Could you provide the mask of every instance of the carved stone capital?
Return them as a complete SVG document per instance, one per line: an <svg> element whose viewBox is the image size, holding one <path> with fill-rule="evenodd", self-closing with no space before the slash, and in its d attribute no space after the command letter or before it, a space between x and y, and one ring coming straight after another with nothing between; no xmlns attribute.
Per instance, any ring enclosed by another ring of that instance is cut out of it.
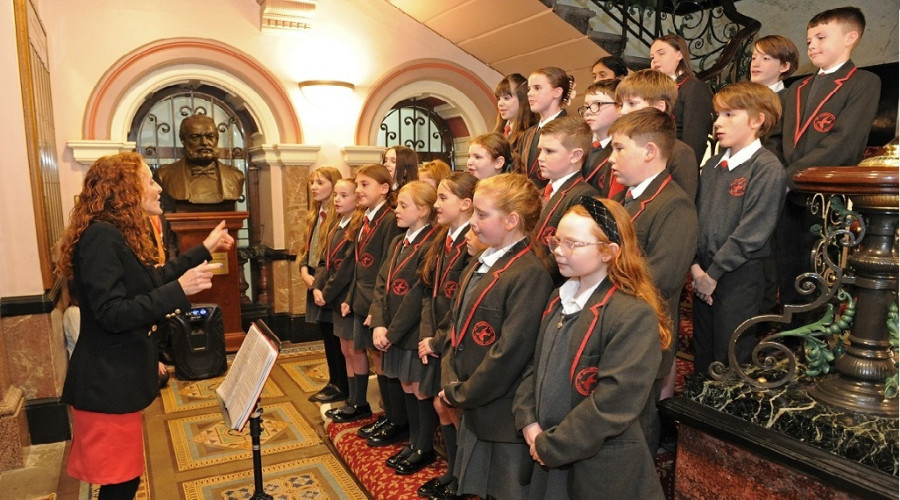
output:
<svg viewBox="0 0 900 500"><path fill-rule="evenodd" d="M311 23L318 0L256 0L260 7L260 30L303 30L311 28Z"/></svg>

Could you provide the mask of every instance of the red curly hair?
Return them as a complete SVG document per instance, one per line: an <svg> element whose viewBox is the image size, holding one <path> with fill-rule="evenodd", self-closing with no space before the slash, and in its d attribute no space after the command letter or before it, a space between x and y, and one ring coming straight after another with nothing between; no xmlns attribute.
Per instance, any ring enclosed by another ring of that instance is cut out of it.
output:
<svg viewBox="0 0 900 500"><path fill-rule="evenodd" d="M618 285L620 290L627 294L647 302L655 310L659 331L659 341L662 349L666 350L671 343L673 334L666 304L653 282L628 212L618 202L605 198L597 198L609 211L615 219L620 238L619 253L612 253L610 247L604 246L602 250L612 256L607 269L607 275L611 282ZM565 214L574 214L594 220L583 206L575 204ZM592 228L593 235L603 242L611 241L596 222Z"/></svg>
<svg viewBox="0 0 900 500"><path fill-rule="evenodd" d="M141 261L151 266L156 262L157 252L150 238L147 215L142 208L142 197L143 193L141 173L144 162L139 154L131 152L102 157L93 163L86 174L78 201L71 211L69 223L61 239L60 256L57 274L70 280L73 276L72 260L75 248L83 232L92 221L100 221L112 224L121 232L128 246Z"/></svg>

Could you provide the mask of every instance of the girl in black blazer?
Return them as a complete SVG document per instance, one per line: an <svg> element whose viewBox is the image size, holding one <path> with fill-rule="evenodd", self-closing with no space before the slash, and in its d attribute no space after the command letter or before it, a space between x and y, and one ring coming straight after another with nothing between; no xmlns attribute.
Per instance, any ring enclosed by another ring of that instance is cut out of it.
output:
<svg viewBox="0 0 900 500"><path fill-rule="evenodd" d="M676 126L676 138L689 145L694 151L697 163L701 165L708 146L708 137L712 131L713 118L712 92L708 85L695 77L690 64L690 53L684 38L674 34L669 34L656 39L650 48L651 67L673 78L678 88L678 93L673 110Z"/></svg>
<svg viewBox="0 0 900 500"><path fill-rule="evenodd" d="M526 370L515 398L515 420L527 443L533 460L529 498L621 498L662 499L663 495L655 466L641 429L639 417L649 395L661 357L661 346L667 346L672 335L665 305L652 282L627 211L616 202L606 199L583 197L565 215L549 245L563 275L570 278L553 293L542 316L534 358Z"/></svg>
<svg viewBox="0 0 900 500"><path fill-rule="evenodd" d="M310 172L308 197L312 204L305 220L306 244L298 258L300 277L307 289L305 318L307 323L317 323L322 336L329 376L328 382L323 389L309 397L309 401L324 403L346 399L348 390L348 382L345 371L345 364L339 341L333 334L332 312L330 307L317 305L313 294L316 272L324 258L323 250L326 245L326 239L336 222L334 207L332 202L335 184L341 177L340 171L331 166L321 166Z"/></svg>
<svg viewBox="0 0 900 500"><path fill-rule="evenodd" d="M498 108L497 122L493 132L501 135L507 140L512 151L517 151L526 131L539 121L539 116L531 111L527 97L528 83L525 77L518 73L514 73L504 77L496 86L494 92Z"/></svg>
<svg viewBox="0 0 900 500"><path fill-rule="evenodd" d="M427 368L419 387L420 392L431 397L440 422L442 435L447 449L448 470L443 476L432 478L416 491L420 496L444 498L452 496L456 489L448 491L448 485L454 482L453 470L456 460L457 427L459 423L459 411L446 406L440 398L435 398L442 385L441 356L449 351L450 342L445 322L448 318L452 300L455 296L462 271L470 260L466 245L466 235L470 227L469 223L472 213L472 200L478 179L469 173L454 172L439 184L435 206L437 223L440 227L422 270L422 281L431 290L423 299L419 337L418 354Z"/></svg>
<svg viewBox="0 0 900 500"><path fill-rule="evenodd" d="M378 378L380 389L386 412L390 413L387 381L382 374L381 351L374 349L369 312L372 303L377 275L388 253L390 242L399 232L389 201L393 179L387 168L382 165L370 164L359 168L356 175L356 193L359 208L365 211L359 227L351 226L350 233L355 238L353 283L341 308L342 315L346 316L352 313L354 321L354 349L370 349ZM326 415L338 422L354 421L371 415L371 409L367 402L360 405L348 405L336 412ZM365 395L367 391L368 378L359 381L358 394ZM405 415L400 417L401 427L405 425ZM367 425L364 432L373 431Z"/></svg>
<svg viewBox="0 0 900 500"><path fill-rule="evenodd" d="M451 310L450 334L451 348L442 366L449 381L439 394L446 404L463 410L458 439L458 454L454 473L459 479L457 494L504 498L522 498L527 491L522 482L524 472L531 472L527 446L516 428L512 410L512 401L525 366L532 357L540 319L540 311L552 288L552 281L529 237L537 223L541 205L538 190L528 178L519 174L501 174L479 182L475 190L471 228L487 249L474 259L464 271Z"/></svg>
<svg viewBox="0 0 900 500"><path fill-rule="evenodd" d="M383 352L383 372L390 382L392 413L407 413L410 430L410 444L388 459L386 464L400 475L411 474L434 462L433 437L437 417L430 398L418 391L426 367L418 357L419 328L422 317L422 303L426 290L420 279L420 270L426 255L432 244L436 230L433 224L436 192L433 186L423 181L413 181L401 188L397 199L396 218L398 226L406 229L405 233L396 236L391 244L388 257L379 274L376 284L374 300L370 309L375 347ZM369 438L377 445L381 436L378 432Z"/></svg>
<svg viewBox="0 0 900 500"><path fill-rule="evenodd" d="M212 271L222 264L207 264L211 253L230 249L234 242L222 221L201 244L157 268L157 252L151 240L147 216L163 214L159 203L161 190L141 156L133 152L101 157L87 171L78 202L72 210L69 224L62 238L58 271L62 277L73 280L81 312L80 336L72 354L62 394L63 401L72 406L74 426L67 471L70 476L101 486L100 497L132 498L137 490L143 469L142 412L158 395L158 324L190 307L187 296L212 287Z"/></svg>
<svg viewBox="0 0 900 500"><path fill-rule="evenodd" d="M345 370L348 383L347 404L360 406L366 404L366 394L359 392L360 384L366 384L368 380L368 360L365 349L355 349L353 338L353 315L342 316L340 304L347 295L353 278L354 264L354 238L353 227L361 227L362 210L357 209L354 179L344 179L336 180L334 186L333 203L336 222L331 228L325 238L325 243L319 265L316 270L312 293L316 305L330 312L333 329L333 334L339 343L344 365L341 369ZM329 416L341 408L326 411Z"/></svg>

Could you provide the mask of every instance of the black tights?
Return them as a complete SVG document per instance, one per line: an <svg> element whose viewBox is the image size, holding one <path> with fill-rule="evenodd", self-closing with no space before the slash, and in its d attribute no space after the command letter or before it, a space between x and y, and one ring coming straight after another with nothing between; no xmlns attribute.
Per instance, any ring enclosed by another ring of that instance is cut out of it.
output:
<svg viewBox="0 0 900 500"><path fill-rule="evenodd" d="M98 500L133 500L136 494L140 481L140 476L139 476L131 480L120 483L104 485L101 486L99 490Z"/></svg>

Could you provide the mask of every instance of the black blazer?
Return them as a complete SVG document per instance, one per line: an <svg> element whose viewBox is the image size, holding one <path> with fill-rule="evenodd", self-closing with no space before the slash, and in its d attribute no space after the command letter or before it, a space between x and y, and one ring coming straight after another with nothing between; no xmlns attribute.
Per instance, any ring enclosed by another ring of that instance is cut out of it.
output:
<svg viewBox="0 0 900 500"><path fill-rule="evenodd" d="M520 163L516 171L526 175L537 185L539 189L543 189L546 185L548 181L541 176L538 164L538 146L540 131L537 123L526 131L521 142L521 146L519 151ZM553 120L567 116L566 110L562 109L560 113Z"/></svg>
<svg viewBox="0 0 900 500"><path fill-rule="evenodd" d="M446 353L450 347L449 326L453 318L450 314L451 304L457 290L462 272L470 260L465 239L469 224L463 226L456 239L452 242L449 254L442 251L437 260L432 278L432 291L424 297L422 303L422 318L419 335L419 339L432 338L430 345L433 351L438 354ZM442 245L445 243L437 241L433 244Z"/></svg>
<svg viewBox="0 0 900 500"><path fill-rule="evenodd" d="M574 321L567 346L567 363L562 366L548 366L542 343L550 320L561 306L558 291L554 292L544 313L533 361L526 370L516 395L514 409L519 429L538 421L537 408L564 403L570 411L562 421L549 427L546 422L534 442L540 457L549 468L569 467L568 493L570 498L663 498L654 463L642 435L639 418L654 381L655 369L661 359L656 313L646 302L613 288L608 279L599 285ZM568 374L571 384L569 394L549 394L541 390L546 376L561 370Z"/></svg>
<svg viewBox="0 0 900 500"><path fill-rule="evenodd" d="M873 120L877 112L881 85L879 77L867 71L857 69L852 61L848 61L835 72L825 76L827 80L809 103L808 99L814 75L794 82L789 89L783 119L781 154L775 154L784 160L789 188L794 189L793 176L811 166L855 165L862 159Z"/></svg>
<svg viewBox="0 0 900 500"><path fill-rule="evenodd" d="M372 317L371 327L387 327L387 339L396 347L409 350L417 349L419 337L419 326L422 316L422 300L426 293L425 287L421 282L419 272L423 260L434 239L435 227L426 225L405 249L403 245L406 235L401 233L393 239L389 255L378 276L374 292L374 297L369 313Z"/></svg>
<svg viewBox="0 0 900 500"><path fill-rule="evenodd" d="M350 287L346 301L350 305L353 313L364 318L368 315L372 303L376 279L382 265L387 257L389 246L393 238L401 232L396 223L395 215L388 202L385 202L379 210L373 215L371 231L368 237L363 240L358 240L356 235L350 235L355 241L354 249L355 263L353 277L353 283Z"/></svg>
<svg viewBox="0 0 900 500"><path fill-rule="evenodd" d="M480 440L487 441L521 443L523 439L516 429L512 408L513 398L521 380L521 376L534 351L543 306L552 289L551 278L528 242L524 239L513 246L473 287L471 308L462 310L465 289L474 272L481 264L473 258L463 274L453 306L452 348L442 361L443 378L453 381L444 387L447 400L455 407L464 409L468 424Z"/></svg>
<svg viewBox="0 0 900 500"><path fill-rule="evenodd" d="M354 263L354 245L351 236L346 233L350 225L341 228L338 223L329 231L322 254L322 258L316 270L313 288L321 290L326 304L325 308L340 311L340 304L335 301L345 298L353 277Z"/></svg>
<svg viewBox="0 0 900 500"><path fill-rule="evenodd" d="M699 164L702 160L708 145L708 137L712 131L714 109L712 104L713 94L710 88L706 83L692 76L682 75L677 78L678 93L673 111L676 127L676 137L691 147L695 154L695 161Z"/></svg>
<svg viewBox="0 0 900 500"><path fill-rule="evenodd" d="M84 230L73 251L73 269L76 293L81 307L81 332L70 361L62 396L63 401L80 410L116 414L136 412L146 408L158 394L158 342L154 335L158 322L164 321L167 315L189 309L190 303L177 280L185 271L212 257L202 244L156 268L143 264L127 245L122 233L113 225L105 222L93 222Z"/></svg>

